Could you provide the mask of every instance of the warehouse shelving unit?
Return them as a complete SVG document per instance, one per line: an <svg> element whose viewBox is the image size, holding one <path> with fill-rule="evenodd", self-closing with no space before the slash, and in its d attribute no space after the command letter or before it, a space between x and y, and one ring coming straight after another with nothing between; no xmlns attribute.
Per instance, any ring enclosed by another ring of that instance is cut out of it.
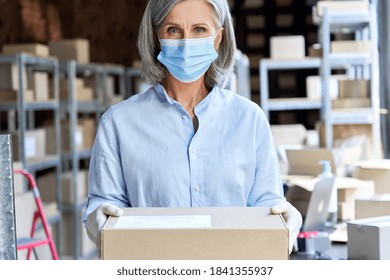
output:
<svg viewBox="0 0 390 280"><path fill-rule="evenodd" d="M57 59L36 56L25 53L20 53L13 55L0 55L0 64L16 65L18 86L16 100L12 101L2 101L0 104L0 111L7 112L8 131L18 133L18 140L17 144L19 153L18 157L22 163L22 167L34 175L38 172L53 168L56 170L56 186L55 184L56 201L59 212L61 211L61 197L62 193L60 176L62 168L60 144L61 146L60 125L59 79L59 63ZM54 120L55 132L55 153L41 158L27 158L26 153L26 130L34 128L35 124L34 111L52 111ZM25 101L25 95L27 86L26 81L26 71L42 71L51 73L52 77L52 82L51 87L53 95L52 99L45 101ZM60 212L48 218L48 223L57 226L56 246L61 249L61 230L62 226ZM23 190L28 191L28 186L26 183Z"/></svg>
<svg viewBox="0 0 390 280"><path fill-rule="evenodd" d="M87 200L80 200L77 196L77 190L80 186L77 185L77 180L80 169L80 161L89 159L91 154L91 148L79 149L77 146L77 138L76 134L78 121L81 116L86 116L90 114L94 114L96 124L98 124L101 115L106 108L102 101L104 100L101 79L103 71L103 65L94 63L80 64L74 60L71 60L61 63L61 72L68 82L68 100L61 103L62 116L69 121L69 138L70 148L69 153L63 153L63 162L64 170L71 171L73 179L71 183L72 195L72 199L73 203L67 204L63 204L63 213L72 214L73 234L72 238L73 242L73 259L89 259L96 255L94 251L87 255L81 255L81 212L86 207ZM78 101L76 97L76 87L75 83L76 77L94 77L94 92L95 96L93 100L87 101Z"/></svg>
<svg viewBox="0 0 390 280"><path fill-rule="evenodd" d="M322 85L322 102L321 119L324 123L325 127L325 143L327 148L333 147L333 125L338 124L369 124L372 128L372 150L374 158L379 158L381 153L380 122L379 89L379 76L377 27L376 4L370 3L368 11L330 11L325 7L322 16L318 16L318 12L315 6L313 10L313 17L314 21L319 27L319 37L322 48L322 61L320 69ZM370 108L342 110L336 109L332 109L328 85L331 73L333 63L338 63L348 65L355 69L354 74L355 79L370 79L370 101L371 105ZM355 34L355 40L370 40L372 47L370 53L343 53L339 54L330 52L331 34L350 33Z"/></svg>
<svg viewBox="0 0 390 280"><path fill-rule="evenodd" d="M380 122L378 56L377 43L376 11L375 5L370 4L370 10L366 12L355 12L347 11L329 13L325 8L321 17L316 17L316 10L314 5L313 12L314 22L319 25L319 37L322 50L322 57L308 57L304 59L288 60L261 59L259 63L260 87L260 105L270 121L270 111L295 110L319 110L321 120L325 126L326 148L333 148L333 124L372 124L372 148L375 159L380 157ZM269 80L268 71L273 70L292 70L304 69L317 69L321 77L321 100L311 100L305 97L295 98L270 98L269 89ZM332 109L329 87L330 76L335 69L343 70L350 79L370 79L371 108ZM331 35L340 32L354 32L357 39L370 39L373 45L371 53L330 53L330 39Z"/></svg>
<svg viewBox="0 0 390 280"><path fill-rule="evenodd" d="M270 111L295 110L321 109L321 104L320 100L311 100L305 97L287 98L269 98L269 78L268 74L270 70L288 70L295 69L293 70L306 69L319 69L322 61L318 58L305 58L307 59L287 60L261 59L259 63L260 87L260 104L267 118L270 119Z"/></svg>

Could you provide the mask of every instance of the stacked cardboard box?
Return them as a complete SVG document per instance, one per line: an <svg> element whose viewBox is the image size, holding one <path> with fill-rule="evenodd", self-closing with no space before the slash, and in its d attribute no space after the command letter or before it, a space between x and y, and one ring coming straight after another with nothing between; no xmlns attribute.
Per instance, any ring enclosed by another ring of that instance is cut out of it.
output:
<svg viewBox="0 0 390 280"><path fill-rule="evenodd" d="M390 215L390 193L388 194L378 194L367 196L362 196L357 198L355 202L356 204L356 219L360 219L372 217L383 216Z"/></svg>
<svg viewBox="0 0 390 280"><path fill-rule="evenodd" d="M62 173L60 177L61 183L62 192L61 197L63 203L74 203L79 202L86 199L87 195L88 185L88 172L85 170L79 170L77 174L77 178L73 178L73 174L70 172ZM52 202L56 201L56 193L57 189L56 174L52 172L42 175L37 178L37 184L40 190L41 197L43 201L48 202ZM72 182L76 179L76 188L73 188Z"/></svg>
<svg viewBox="0 0 390 280"><path fill-rule="evenodd" d="M60 61L74 60L80 63L90 63L90 47L88 39L78 38L75 39L66 39L51 41L49 43L49 49L50 55L57 57Z"/></svg>
<svg viewBox="0 0 390 280"><path fill-rule="evenodd" d="M46 136L44 128L36 128L38 129L28 130L25 132L24 147L24 151L26 159L42 158L46 156ZM19 134L16 132L11 132L12 138L13 157L15 161L20 161L21 159L20 155L21 153L19 145Z"/></svg>
<svg viewBox="0 0 390 280"><path fill-rule="evenodd" d="M375 182L375 193L379 194L383 194L390 193L390 159L380 159L378 160L365 160L354 163L354 168L352 172L352 176L359 179L364 180L371 180Z"/></svg>

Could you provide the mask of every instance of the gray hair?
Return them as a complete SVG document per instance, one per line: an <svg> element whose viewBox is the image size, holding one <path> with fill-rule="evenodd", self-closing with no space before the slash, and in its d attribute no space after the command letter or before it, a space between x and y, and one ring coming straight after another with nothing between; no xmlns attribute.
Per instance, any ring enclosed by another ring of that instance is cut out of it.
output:
<svg viewBox="0 0 390 280"><path fill-rule="evenodd" d="M140 25L138 40L138 48L142 61L142 77L149 83L154 85L163 81L166 76L166 68L157 59L160 49L157 33L166 17L176 4L186 0L149 0ZM224 28L223 37L218 49L218 58L212 63L205 76L206 87L211 88L217 85L225 86L233 69L234 63L234 56L236 48L236 42L233 25L233 21L231 15L229 6L226 0L205 0L213 6L216 15L217 25Z"/></svg>

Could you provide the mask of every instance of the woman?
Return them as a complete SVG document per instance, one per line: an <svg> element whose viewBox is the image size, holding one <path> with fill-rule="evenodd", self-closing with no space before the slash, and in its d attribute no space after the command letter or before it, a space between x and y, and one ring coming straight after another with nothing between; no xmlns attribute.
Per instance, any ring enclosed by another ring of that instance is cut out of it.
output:
<svg viewBox="0 0 390 280"><path fill-rule="evenodd" d="M290 231L290 253L302 222L301 214L286 201L283 195L281 178L274 144L266 118L258 105L223 88L232 71L235 48L235 39L231 16L226 0L149 0L140 28L138 46L142 60L143 77L154 86L145 92L134 96L110 108L102 117L91 155L89 201L83 217L90 238L100 247L100 230L109 215L122 215L121 207L186 207L237 206L241 207L264 206L271 207L271 213L283 213Z"/></svg>

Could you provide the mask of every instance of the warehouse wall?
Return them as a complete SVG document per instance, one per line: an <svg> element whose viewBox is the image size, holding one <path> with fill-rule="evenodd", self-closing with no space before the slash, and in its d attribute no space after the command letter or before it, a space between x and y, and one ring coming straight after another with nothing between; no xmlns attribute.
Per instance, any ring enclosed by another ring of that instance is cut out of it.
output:
<svg viewBox="0 0 390 280"><path fill-rule="evenodd" d="M24 43L35 42L46 43L52 39L82 37L90 40L91 48L91 60L95 62L108 62L122 64L128 66L139 56L136 47L136 42L140 19L148 1L142 0L117 0L113 1L97 0L0 0L0 48L3 44L14 43Z"/></svg>

